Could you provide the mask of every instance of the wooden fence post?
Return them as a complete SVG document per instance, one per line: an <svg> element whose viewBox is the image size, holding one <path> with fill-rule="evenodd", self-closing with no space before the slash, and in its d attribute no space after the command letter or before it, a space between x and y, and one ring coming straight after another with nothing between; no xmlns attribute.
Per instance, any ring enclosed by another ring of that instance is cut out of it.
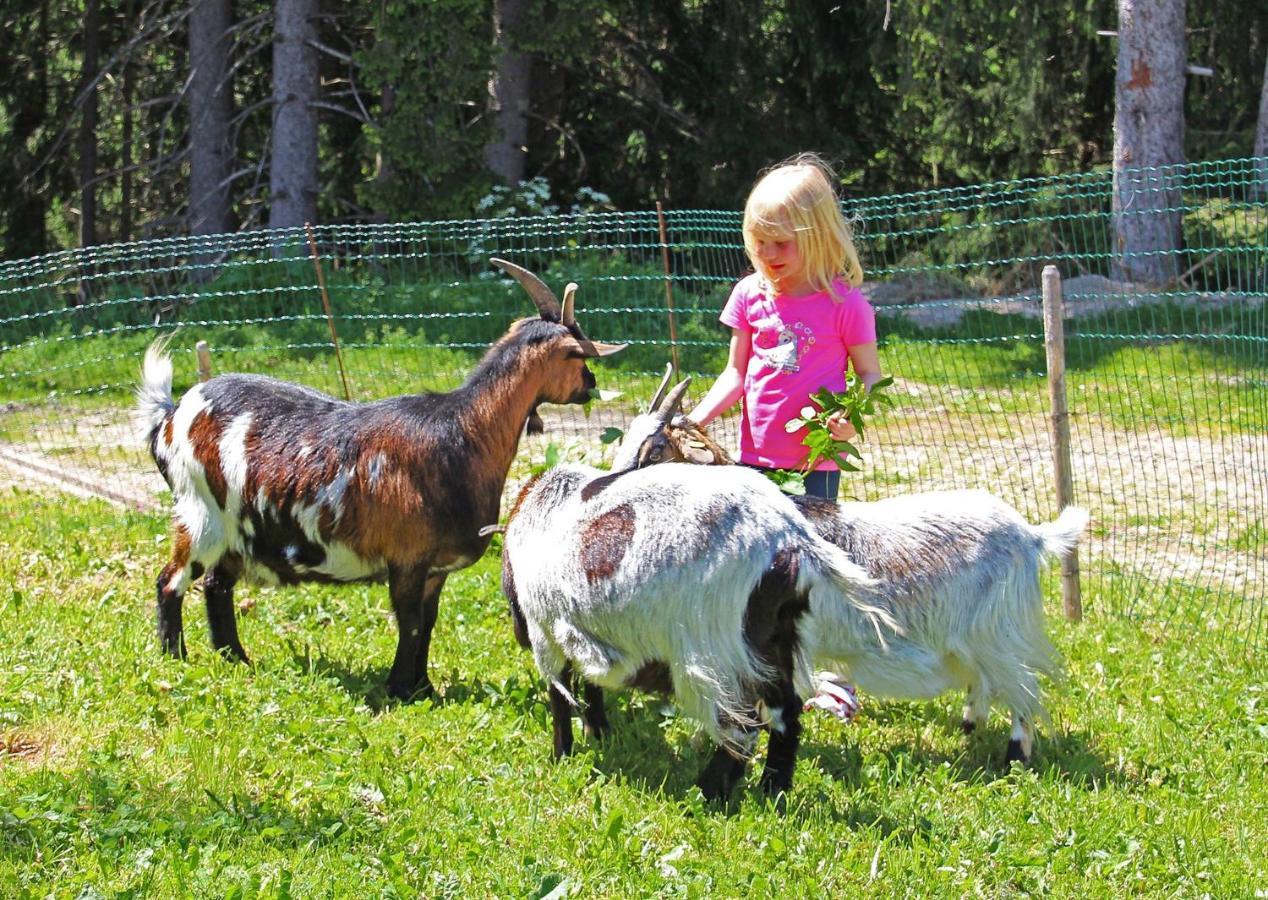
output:
<svg viewBox="0 0 1268 900"><path fill-rule="evenodd" d="M206 382L212 377L211 357L208 343L204 340L198 340L195 347L197 360L198 377L200 382Z"/></svg>
<svg viewBox="0 0 1268 900"><path fill-rule="evenodd" d="M1070 451L1070 433L1065 381L1064 310L1062 283L1056 266L1046 265L1042 272L1042 291L1048 383L1051 409L1050 430L1054 461L1054 479L1059 510L1073 503L1073 481ZM1076 547L1061 560L1063 604L1067 619L1077 622L1082 620L1082 605L1078 553Z"/></svg>
<svg viewBox="0 0 1268 900"><path fill-rule="evenodd" d="M656 205L658 220L660 245L662 252L662 259L665 276L665 288L669 333L671 348L671 362L675 376L680 377L677 337L677 326L672 287L672 274L670 262L666 223L663 207L661 202L657 200Z"/></svg>

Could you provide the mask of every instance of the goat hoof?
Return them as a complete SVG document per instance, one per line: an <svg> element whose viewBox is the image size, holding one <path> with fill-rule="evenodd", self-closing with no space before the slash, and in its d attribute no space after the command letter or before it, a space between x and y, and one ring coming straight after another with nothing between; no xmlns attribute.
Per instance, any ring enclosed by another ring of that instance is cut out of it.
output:
<svg viewBox="0 0 1268 900"><path fill-rule="evenodd" d="M1029 758L1023 751L1020 740L1013 739L1009 741L1006 753L1005 760L1006 767L1016 762L1026 766L1029 762Z"/></svg>
<svg viewBox="0 0 1268 900"><path fill-rule="evenodd" d="M430 681L424 681L414 685L408 685L394 684L390 682L386 685L386 692L391 699L401 702L434 698L436 693Z"/></svg>
<svg viewBox="0 0 1268 900"><path fill-rule="evenodd" d="M971 735L976 729L976 722L970 719L966 719L961 721L961 729L964 735Z"/></svg>

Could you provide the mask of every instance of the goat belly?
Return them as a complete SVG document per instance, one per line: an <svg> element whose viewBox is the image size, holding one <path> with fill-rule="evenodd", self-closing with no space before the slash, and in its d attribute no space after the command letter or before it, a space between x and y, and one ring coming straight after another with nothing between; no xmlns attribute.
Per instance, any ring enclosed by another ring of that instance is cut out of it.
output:
<svg viewBox="0 0 1268 900"><path fill-rule="evenodd" d="M268 509L264 514L255 509L241 525L246 577L264 583L294 584L307 581L338 582L381 580L386 576L386 566L380 561L367 561L340 542L315 539L297 522Z"/></svg>

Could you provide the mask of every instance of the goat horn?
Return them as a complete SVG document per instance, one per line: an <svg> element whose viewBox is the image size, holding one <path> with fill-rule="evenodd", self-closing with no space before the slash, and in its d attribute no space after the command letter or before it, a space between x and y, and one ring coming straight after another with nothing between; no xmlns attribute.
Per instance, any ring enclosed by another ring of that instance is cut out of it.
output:
<svg viewBox="0 0 1268 900"><path fill-rule="evenodd" d="M667 424L678 410L691 380L691 376L687 376L673 388L666 399L663 407L659 412L660 421Z"/></svg>
<svg viewBox="0 0 1268 900"><path fill-rule="evenodd" d="M574 308L575 295L579 285L570 281L565 287L561 318L561 323L566 327L570 327L576 324Z"/></svg>
<svg viewBox="0 0 1268 900"><path fill-rule="evenodd" d="M649 404L646 413L652 413L656 411L664 398L669 382L672 376L672 363L667 363L665 373Z"/></svg>
<svg viewBox="0 0 1268 900"><path fill-rule="evenodd" d="M584 354L588 358L604 357L612 355L626 348L628 344L609 344L601 342L592 341L583 337L577 340Z"/></svg>
<svg viewBox="0 0 1268 900"><path fill-rule="evenodd" d="M509 274L524 288L537 307L543 319L555 322L562 321L560 305L558 299L546 284L535 274L515 264L501 258L491 258L490 262Z"/></svg>

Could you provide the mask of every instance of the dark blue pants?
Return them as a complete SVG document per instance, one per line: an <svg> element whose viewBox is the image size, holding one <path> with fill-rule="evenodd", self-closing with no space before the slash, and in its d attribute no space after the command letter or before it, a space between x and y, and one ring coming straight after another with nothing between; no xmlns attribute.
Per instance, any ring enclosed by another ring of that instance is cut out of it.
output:
<svg viewBox="0 0 1268 900"><path fill-rule="evenodd" d="M838 499L840 480L840 470L824 470L807 473L803 477L806 495L833 501ZM751 465L749 467L765 472L766 467Z"/></svg>

